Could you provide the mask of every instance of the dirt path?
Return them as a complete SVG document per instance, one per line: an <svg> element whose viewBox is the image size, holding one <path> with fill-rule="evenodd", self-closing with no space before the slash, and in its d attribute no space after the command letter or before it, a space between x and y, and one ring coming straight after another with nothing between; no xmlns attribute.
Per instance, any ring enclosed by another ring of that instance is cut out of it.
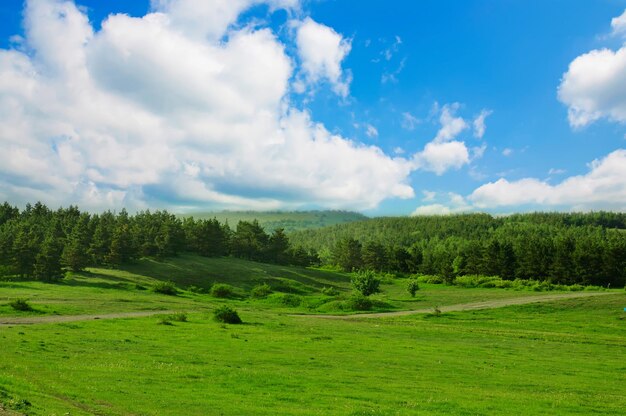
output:
<svg viewBox="0 0 626 416"><path fill-rule="evenodd" d="M119 313L83 315L62 315L46 316L24 317L0 317L0 326L15 325L21 325L47 323L61 323L81 321L91 320L142 317L164 314L172 314L180 311L158 310L160 311L121 312Z"/></svg>
<svg viewBox="0 0 626 416"><path fill-rule="evenodd" d="M444 306L437 308L442 312L468 311L473 310L498 308L515 305L520 305L532 303L547 302L556 300L617 294L617 292L578 292L571 293L548 295L539 295L521 297L515 298L501 299ZM331 319L346 319L344 320L356 319L375 318L405 316L407 315L433 313L434 307L420 309L394 312L356 314L350 315L290 315L292 316L312 318Z"/></svg>

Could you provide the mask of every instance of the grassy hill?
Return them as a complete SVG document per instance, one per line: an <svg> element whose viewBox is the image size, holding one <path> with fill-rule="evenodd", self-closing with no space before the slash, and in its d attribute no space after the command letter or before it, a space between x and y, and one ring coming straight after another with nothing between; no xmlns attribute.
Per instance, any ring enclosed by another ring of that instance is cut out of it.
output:
<svg viewBox="0 0 626 416"><path fill-rule="evenodd" d="M135 311L183 311L186 320L169 320L168 315L160 316L39 323L30 325L0 325L0 341L4 351L0 363L0 414L145 415L359 415L580 414L615 415L625 408L626 365L622 354L626 339L625 291L607 291L608 295L494 309L347 321L316 318L300 314L338 312L328 307L350 295L349 275L330 271L268 265L229 258L213 259L188 255L160 261L145 259L122 269L94 269L72 274L56 285L29 281L0 282L0 321L16 317L53 317L67 315ZM393 310L442 307L453 304L540 295L521 291L422 284L415 299L405 292L405 279L384 278L381 293L374 296L377 309ZM227 325L213 321L212 310L226 304L238 310L244 325ZM236 294L226 299L213 297L205 291L214 283L232 284ZM178 289L177 297L155 293L149 289L161 281L173 281ZM250 298L250 287L268 282L276 292L263 299ZM35 311L16 312L7 303L16 298L27 298ZM323 287L334 287L335 294L322 294Z"/></svg>
<svg viewBox="0 0 626 416"><path fill-rule="evenodd" d="M256 219L269 233L278 228L282 228L287 232L324 227L338 224L342 224L367 219L363 214L346 211L339 211L327 210L325 211L273 211L269 212L253 211L235 211L203 212L193 213L184 215L183 217L206 218L214 218L223 223L227 221L231 226L235 226L240 221L251 221Z"/></svg>

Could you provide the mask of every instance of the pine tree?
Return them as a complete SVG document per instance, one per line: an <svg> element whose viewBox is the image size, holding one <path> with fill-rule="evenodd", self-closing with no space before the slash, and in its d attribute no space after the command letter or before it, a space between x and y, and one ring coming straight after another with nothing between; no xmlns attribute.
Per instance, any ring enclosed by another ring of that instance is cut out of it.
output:
<svg viewBox="0 0 626 416"><path fill-rule="evenodd" d="M81 214L66 242L62 256L62 263L73 271L82 271L89 263L89 258L88 251L90 242L89 227L90 218L88 214Z"/></svg>

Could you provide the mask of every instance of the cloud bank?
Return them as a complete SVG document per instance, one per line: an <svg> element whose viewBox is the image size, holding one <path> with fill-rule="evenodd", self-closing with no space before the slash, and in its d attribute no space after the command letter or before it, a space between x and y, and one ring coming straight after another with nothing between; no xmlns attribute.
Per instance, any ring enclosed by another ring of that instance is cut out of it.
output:
<svg viewBox="0 0 626 416"><path fill-rule="evenodd" d="M440 132L420 153L407 158L389 156L380 149L331 133L323 124L313 121L308 111L291 103L292 94L310 91L325 82L342 100L349 95L350 75L342 66L352 42L331 28L301 15L299 0L152 0L152 10L142 18L119 14L109 16L97 31L73 0L27 0L24 12L25 39L19 47L0 51L0 198L17 203L38 200L54 205L79 204L86 208L200 207L265 209L292 208L309 205L337 208L371 209L387 198L412 198L415 192L408 182L411 172L420 169L441 173L470 163L465 144L454 139L468 124L454 114L456 107L443 107ZM269 14L278 9L287 10L290 40L283 40L257 20L247 23L239 18L248 8L265 3Z"/></svg>

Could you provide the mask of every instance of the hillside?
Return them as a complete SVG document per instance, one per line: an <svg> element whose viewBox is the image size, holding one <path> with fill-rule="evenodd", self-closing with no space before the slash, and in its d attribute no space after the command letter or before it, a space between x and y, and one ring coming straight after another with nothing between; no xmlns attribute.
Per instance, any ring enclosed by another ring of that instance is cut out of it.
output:
<svg viewBox="0 0 626 416"><path fill-rule="evenodd" d="M181 215L181 217L193 217L197 219L205 218L210 219L215 218L222 223L228 222L231 226L235 226L239 221L252 221L256 219L263 228L269 232L279 228L283 228L287 232L318 228L340 224L343 224L368 219L363 214L347 211L326 210L324 211L231 211L209 212L200 212Z"/></svg>

